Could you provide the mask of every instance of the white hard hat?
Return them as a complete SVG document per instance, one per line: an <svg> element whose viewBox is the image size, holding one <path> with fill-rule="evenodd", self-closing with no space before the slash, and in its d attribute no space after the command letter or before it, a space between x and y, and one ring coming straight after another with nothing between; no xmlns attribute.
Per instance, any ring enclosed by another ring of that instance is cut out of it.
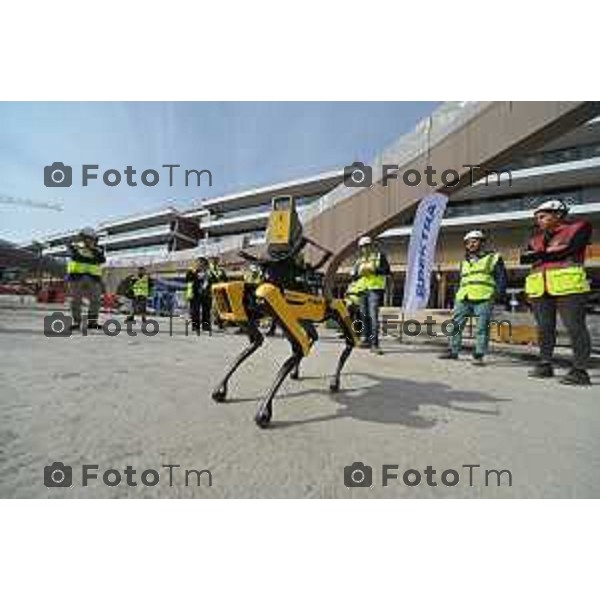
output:
<svg viewBox="0 0 600 600"><path fill-rule="evenodd" d="M471 230L464 236L463 240L466 241L471 239L475 239L484 240L486 236L485 235L481 230Z"/></svg>
<svg viewBox="0 0 600 600"><path fill-rule="evenodd" d="M90 227L85 227L87 228L83 228L80 232L81 237L95 238L97 237L96 232Z"/></svg>
<svg viewBox="0 0 600 600"><path fill-rule="evenodd" d="M370 236L362 236L359 240L358 242L358 246L359 248L370 244L372 243L372 240Z"/></svg>
<svg viewBox="0 0 600 600"><path fill-rule="evenodd" d="M534 211L534 215L540 212L558 212L566 215L569 211L569 207L563 200L555 198L544 202L539 205Z"/></svg>

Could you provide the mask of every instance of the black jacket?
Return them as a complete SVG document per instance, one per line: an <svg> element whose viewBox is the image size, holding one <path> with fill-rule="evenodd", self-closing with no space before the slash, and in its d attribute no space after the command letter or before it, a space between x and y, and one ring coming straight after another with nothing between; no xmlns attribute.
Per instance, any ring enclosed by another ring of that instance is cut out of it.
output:
<svg viewBox="0 0 600 600"><path fill-rule="evenodd" d="M203 271L196 271L190 268L186 273L186 284L191 282L193 285L193 297L198 298L209 292L210 287L210 283L207 274Z"/></svg>

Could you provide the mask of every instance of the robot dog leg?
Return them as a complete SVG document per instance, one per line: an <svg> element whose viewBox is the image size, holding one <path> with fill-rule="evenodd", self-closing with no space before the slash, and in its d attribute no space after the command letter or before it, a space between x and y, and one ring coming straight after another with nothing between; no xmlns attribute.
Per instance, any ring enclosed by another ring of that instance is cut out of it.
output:
<svg viewBox="0 0 600 600"><path fill-rule="evenodd" d="M257 350L263 344L264 337L255 323L250 321L241 326L246 330L251 344L244 349L231 366L222 380L215 389L212 394L212 398L217 402L221 402L225 401L227 394L227 385L229 380L239 366Z"/></svg>
<svg viewBox="0 0 600 600"><path fill-rule="evenodd" d="M282 364L272 385L264 399L261 402L255 417L255 421L258 426L262 428L266 428L271 420L273 410L272 408L273 400L279 388L287 376L297 368L303 356L301 352L294 351L294 353Z"/></svg>
<svg viewBox="0 0 600 600"><path fill-rule="evenodd" d="M302 321L301 324L310 339L312 344L318 340L318 333L313 323L309 321ZM300 377L300 360L290 375L290 379L294 380L298 380ZM301 355L301 359L304 357Z"/></svg>
<svg viewBox="0 0 600 600"><path fill-rule="evenodd" d="M333 300L330 307L331 317L337 322L341 329L345 340L345 346L338 360L335 372L330 382L329 390L333 393L339 391L340 385L340 378L341 372L346 362L353 350L356 344L356 336L351 323L351 318L343 301L337 300Z"/></svg>

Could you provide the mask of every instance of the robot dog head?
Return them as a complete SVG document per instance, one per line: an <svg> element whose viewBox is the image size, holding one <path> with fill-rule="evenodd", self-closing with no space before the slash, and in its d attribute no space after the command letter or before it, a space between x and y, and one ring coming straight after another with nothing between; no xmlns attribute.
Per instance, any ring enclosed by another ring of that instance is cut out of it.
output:
<svg viewBox="0 0 600 600"><path fill-rule="evenodd" d="M274 257L280 256L289 253L295 248L302 237L302 227L296 209L293 196L279 196L272 199L272 208L269 220L266 237L267 241L267 250L268 254Z"/></svg>

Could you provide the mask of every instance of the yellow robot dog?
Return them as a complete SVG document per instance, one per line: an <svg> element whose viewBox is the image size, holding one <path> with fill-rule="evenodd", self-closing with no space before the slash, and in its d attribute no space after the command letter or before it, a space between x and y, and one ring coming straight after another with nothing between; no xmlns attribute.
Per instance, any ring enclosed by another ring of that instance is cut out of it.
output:
<svg viewBox="0 0 600 600"><path fill-rule="evenodd" d="M340 326L346 341L329 386L331 392L339 391L340 384L340 373L357 341L350 317L343 301L319 295L319 277L317 270L330 258L331 253L316 243L304 237L293 198L289 196L273 198L267 233L267 254L264 259L240 251L240 256L260 268L260 281L254 283L237 281L212 285L213 297L220 319L238 324L248 335L250 344L236 359L212 394L213 399L218 402L226 401L228 382L238 367L262 345L264 338L258 326L259 320L265 316L270 316L283 331L292 348L292 354L282 365L265 397L260 403L255 419L258 426L264 429L271 422L273 400L280 386L289 373L293 379L298 378L298 369L302 358L308 355L318 336L314 323L332 319ZM323 251L323 257L313 266L306 265L302 259L302 251L308 243Z"/></svg>

